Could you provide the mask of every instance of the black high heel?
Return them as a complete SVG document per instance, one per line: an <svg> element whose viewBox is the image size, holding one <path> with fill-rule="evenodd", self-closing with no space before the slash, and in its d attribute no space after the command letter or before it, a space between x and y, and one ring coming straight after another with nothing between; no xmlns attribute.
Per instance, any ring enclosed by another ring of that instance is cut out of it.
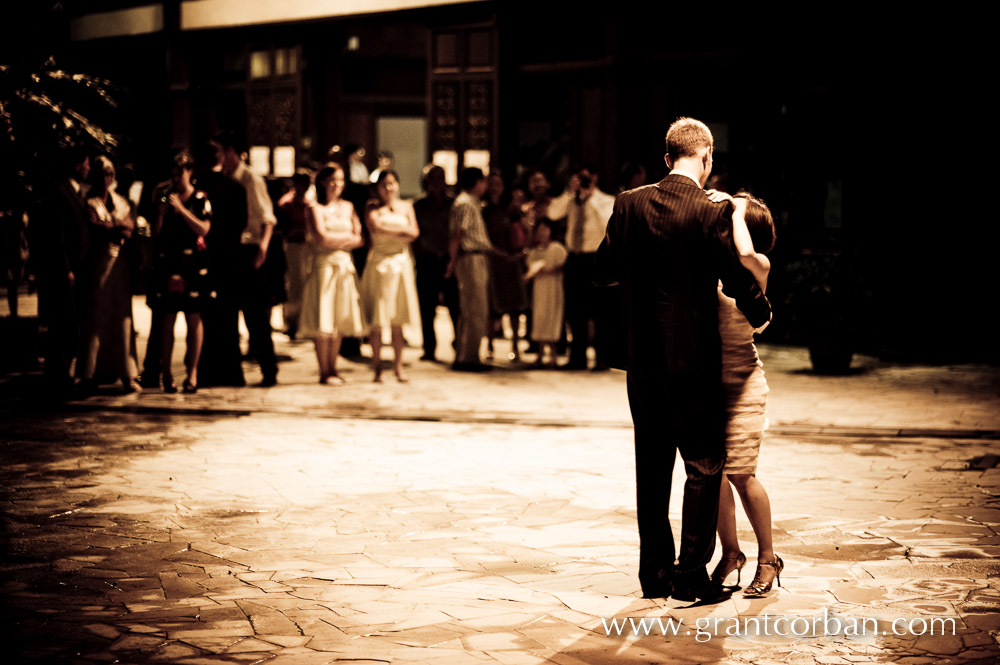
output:
<svg viewBox="0 0 1000 665"><path fill-rule="evenodd" d="M163 376L163 389L164 393L173 394L177 393L178 391L177 385L176 385L171 376Z"/></svg>
<svg viewBox="0 0 1000 665"><path fill-rule="evenodd" d="M758 561L757 567L754 579L746 589L743 594L745 598L762 598L768 596L772 591L772 585L775 580L777 581L777 586L781 587L780 578L780 574L784 567L782 559L776 556L773 562ZM775 569L775 578L765 583L761 579L762 566L771 567Z"/></svg>
<svg viewBox="0 0 1000 665"><path fill-rule="evenodd" d="M198 389L197 384L193 383L189 380L185 379L182 390L184 394L193 394L197 393Z"/></svg>
<svg viewBox="0 0 1000 665"><path fill-rule="evenodd" d="M746 565L747 559L744 553L740 552L736 557L723 557L717 565L711 576L712 582L721 587L730 573L735 569L738 575L736 587L740 588L741 572Z"/></svg>

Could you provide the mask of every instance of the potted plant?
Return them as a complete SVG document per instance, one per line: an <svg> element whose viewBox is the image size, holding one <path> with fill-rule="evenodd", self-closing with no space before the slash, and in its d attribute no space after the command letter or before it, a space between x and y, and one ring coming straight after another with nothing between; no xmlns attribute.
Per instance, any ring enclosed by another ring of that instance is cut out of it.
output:
<svg viewBox="0 0 1000 665"><path fill-rule="evenodd" d="M845 248L828 249L803 249L798 259L786 265L789 287L786 300L791 323L797 334L805 339L814 371L820 374L835 375L849 373L855 348L859 319L867 304L868 297L859 259Z"/></svg>

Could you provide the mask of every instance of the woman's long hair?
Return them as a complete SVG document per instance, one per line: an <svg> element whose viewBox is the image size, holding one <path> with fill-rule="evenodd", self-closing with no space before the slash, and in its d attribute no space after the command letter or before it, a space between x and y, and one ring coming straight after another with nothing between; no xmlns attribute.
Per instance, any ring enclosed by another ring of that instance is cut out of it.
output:
<svg viewBox="0 0 1000 665"><path fill-rule="evenodd" d="M316 200L318 204L323 205L328 204L326 181L334 176L338 171L344 174L345 178L345 186L346 184L346 173L340 164L333 164L324 167L319 171L314 180L316 187Z"/></svg>

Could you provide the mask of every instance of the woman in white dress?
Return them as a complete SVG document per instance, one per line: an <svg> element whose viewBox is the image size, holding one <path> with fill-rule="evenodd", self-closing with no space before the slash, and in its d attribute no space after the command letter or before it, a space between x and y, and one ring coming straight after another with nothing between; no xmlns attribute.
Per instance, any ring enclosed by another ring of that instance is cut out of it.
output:
<svg viewBox="0 0 1000 665"><path fill-rule="evenodd" d="M371 246L361 283L362 314L369 329L369 340L372 346L374 381L381 382L381 354L383 329L389 327L394 355L394 373L399 382L404 383L408 381L403 369L402 356L404 341L402 327L406 325L421 329L413 260L409 245L420 235L412 203L399 199L399 184L397 174L390 169L380 172L377 184L378 199L369 202L365 222L371 236Z"/></svg>
<svg viewBox="0 0 1000 665"><path fill-rule="evenodd" d="M733 300L723 294L720 287L719 325L722 344L723 384L726 396L727 423L726 438L727 460L720 492L720 505L717 529L722 546L722 557L711 577L720 586L734 569L738 572L737 584L747 557L740 551L736 528L733 487L738 494L758 542L757 570L753 580L744 591L744 597L763 597L770 594L775 577L779 584L784 562L773 552L770 502L765 489L755 475L760 444L767 426L766 407L768 388L763 369L753 342L753 330ZM745 193L738 193L734 199L723 193L711 192L713 200L729 200L733 206L733 237L742 265L752 273L763 292L766 288L770 264L765 254L772 249L775 241L775 228L770 211L761 201Z"/></svg>
<svg viewBox="0 0 1000 665"><path fill-rule="evenodd" d="M535 225L535 239L537 244L528 251L527 258L528 270L524 277L525 282L533 280L532 297L532 307L533 315L530 336L531 340L539 344L539 351L535 364L541 366L546 355L549 359L547 365L554 368L558 365L554 345L560 339L564 320L564 291L563 268L568 256L567 250L561 243L551 240L552 232L552 223L546 218L540 218Z"/></svg>
<svg viewBox="0 0 1000 665"><path fill-rule="evenodd" d="M306 214L307 233L313 249L313 265L303 289L302 306L299 318L299 333L314 340L321 384L343 384L344 380L338 374L336 365L343 337L362 335L362 323L356 273L350 251L362 245L360 222L352 204L340 198L346 182L344 169L338 165L324 167L316 176L316 202L308 206Z"/></svg>

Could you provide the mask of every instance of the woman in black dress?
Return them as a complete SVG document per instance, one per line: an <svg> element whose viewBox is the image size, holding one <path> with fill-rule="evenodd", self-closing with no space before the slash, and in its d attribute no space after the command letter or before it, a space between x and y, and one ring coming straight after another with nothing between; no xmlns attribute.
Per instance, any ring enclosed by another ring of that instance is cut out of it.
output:
<svg viewBox="0 0 1000 665"><path fill-rule="evenodd" d="M203 327L201 313L216 295L209 280L205 236L210 229L211 206L205 193L195 188L192 183L193 161L188 151L182 151L174 157L171 187L161 198L156 220L152 229L155 250L154 287L149 299L151 307L162 312L162 359L164 392L177 392L172 376L171 362L174 340L174 328L177 312L184 312L187 328L187 347L185 357L186 378L182 387L185 393L194 393L197 389L197 368L203 340Z"/></svg>

